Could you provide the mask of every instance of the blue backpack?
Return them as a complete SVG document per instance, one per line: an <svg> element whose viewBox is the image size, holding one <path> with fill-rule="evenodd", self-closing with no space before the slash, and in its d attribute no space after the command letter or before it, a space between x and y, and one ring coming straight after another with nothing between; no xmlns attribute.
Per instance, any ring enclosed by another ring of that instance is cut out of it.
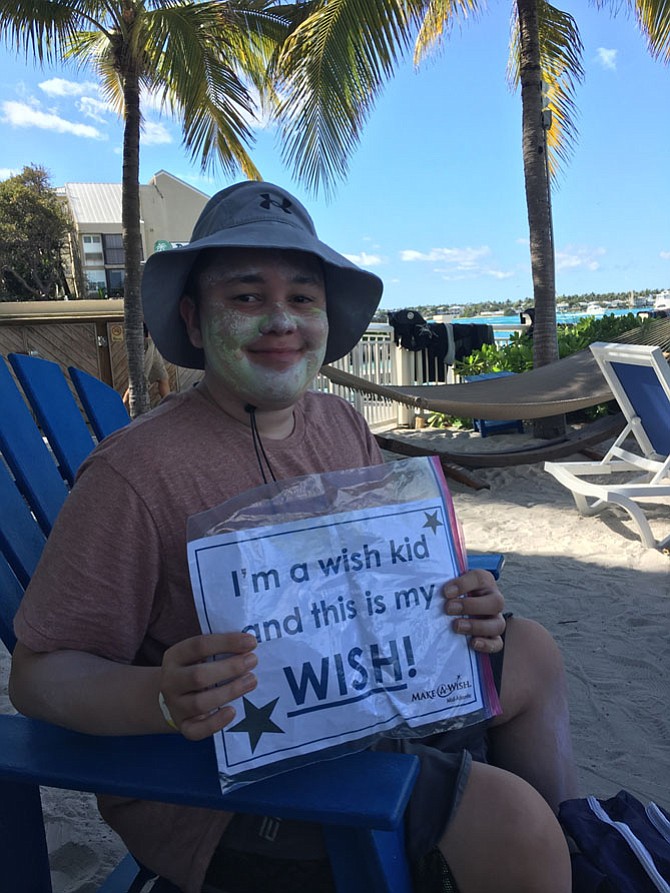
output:
<svg viewBox="0 0 670 893"><path fill-rule="evenodd" d="M645 806L628 792L620 791L614 798L599 801L594 797L567 801L560 805L559 820L564 830L578 850L572 854L573 881L573 893L670 893L670 819L667 812L652 802Z"/></svg>

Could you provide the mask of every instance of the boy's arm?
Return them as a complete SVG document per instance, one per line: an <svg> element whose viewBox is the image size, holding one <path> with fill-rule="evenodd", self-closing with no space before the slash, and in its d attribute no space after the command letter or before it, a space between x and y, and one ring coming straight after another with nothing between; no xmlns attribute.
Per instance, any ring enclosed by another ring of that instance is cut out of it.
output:
<svg viewBox="0 0 670 893"><path fill-rule="evenodd" d="M166 731L166 724L157 705L161 667L140 667L118 663L89 653L71 650L62 650L51 652L37 652L18 642L14 651L9 686L10 698L17 710L27 715L82 732L107 735L152 733Z"/></svg>
<svg viewBox="0 0 670 893"><path fill-rule="evenodd" d="M91 734L118 735L161 733L172 731L159 706L158 696L161 692L177 729L188 738L195 740L209 736L232 721L236 711L228 703L256 687L256 676L249 671L256 663L254 637L239 632L218 635L197 636L179 643L166 651L161 667L145 667L122 664L83 651L63 650L51 652L37 652L18 642L14 652L9 687L10 698L16 709L27 715L78 731ZM224 659L213 661L207 659L218 654L228 654Z"/></svg>

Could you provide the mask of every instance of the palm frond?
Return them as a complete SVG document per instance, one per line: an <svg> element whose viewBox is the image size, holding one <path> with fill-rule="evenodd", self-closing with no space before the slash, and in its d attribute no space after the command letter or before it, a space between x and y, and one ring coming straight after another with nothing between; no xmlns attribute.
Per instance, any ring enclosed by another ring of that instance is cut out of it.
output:
<svg viewBox="0 0 670 893"><path fill-rule="evenodd" d="M480 13L481 5L477 0L430 0L427 5L415 44L414 57L415 65L419 64L427 53L436 48L457 25L461 25L470 18L475 18Z"/></svg>
<svg viewBox="0 0 670 893"><path fill-rule="evenodd" d="M542 78L547 88L546 107L552 112L552 125L547 134L550 175L554 183L563 165L570 160L577 138L577 122L578 113L575 98L577 85L585 78L582 63L583 44L575 21L571 15L556 8L544 0L538 0L539 34ZM519 67L520 54L518 21L514 15L508 67L508 81L513 89L518 89L520 76Z"/></svg>
<svg viewBox="0 0 670 893"><path fill-rule="evenodd" d="M257 111L252 96L244 81L258 81L275 42L266 34L277 29L277 21L249 5L244 14L242 5L207 2L178 4L148 11L143 21L144 33L143 46L147 61L143 74L143 82L181 118L184 145L192 158L200 160L202 168L206 169L218 161L226 171L232 173L240 169L248 176L258 178L259 174L246 149L253 141L252 125ZM247 29L252 21L256 24L252 34Z"/></svg>
<svg viewBox="0 0 670 893"><path fill-rule="evenodd" d="M659 59L667 64L670 60L670 0L629 0L636 18L638 26L646 40L649 51L653 58Z"/></svg>
<svg viewBox="0 0 670 893"><path fill-rule="evenodd" d="M92 70L99 81L101 94L116 114L122 117L124 105L123 89L120 74L116 66L116 61L108 38L101 32L88 31L75 33L64 45L64 58L76 62L79 68Z"/></svg>
<svg viewBox="0 0 670 893"><path fill-rule="evenodd" d="M278 10L268 8L267 0L227 0L226 4L215 3L219 16L223 15L225 21L218 27L225 33L226 43L225 59L227 63L253 93L256 120L267 119L278 104L275 80L270 71L272 61L279 48L290 32L292 20Z"/></svg>
<svg viewBox="0 0 670 893"><path fill-rule="evenodd" d="M33 57L41 64L57 61L63 41L68 39L80 26L80 17L71 3L60 3L48 0L0 0L0 37L8 48L18 53L24 52L26 59Z"/></svg>
<svg viewBox="0 0 670 893"><path fill-rule="evenodd" d="M282 48L275 66L282 98L277 117L283 141L282 156L312 191L330 192L335 181L345 177L348 169L348 159L358 144L362 128L385 81L390 77L399 58L408 48L413 27L418 25L416 8L404 0L326 0L309 4L313 12L297 26Z"/></svg>
<svg viewBox="0 0 670 893"><path fill-rule="evenodd" d="M191 115L184 114L184 145L194 160L200 159L202 171L208 170L218 163L227 174L235 175L240 170L248 179L263 179L246 148L251 141L247 124L232 104L225 106L212 104L195 110Z"/></svg>

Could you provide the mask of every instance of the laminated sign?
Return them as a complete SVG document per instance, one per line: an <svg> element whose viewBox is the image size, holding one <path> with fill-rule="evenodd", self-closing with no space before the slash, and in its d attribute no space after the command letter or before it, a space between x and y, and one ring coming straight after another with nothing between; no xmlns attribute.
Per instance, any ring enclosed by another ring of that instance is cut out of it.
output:
<svg viewBox="0 0 670 893"><path fill-rule="evenodd" d="M252 780L347 750L364 748L380 736L417 737L486 719L497 710L487 659L470 650L466 637L453 633L441 591L444 583L462 572L463 554L451 502L439 465L431 459L409 459L384 466L309 476L267 485L190 519L188 552L192 586L203 633L246 630L258 639L257 689L235 702L236 720L215 736L222 785Z"/></svg>

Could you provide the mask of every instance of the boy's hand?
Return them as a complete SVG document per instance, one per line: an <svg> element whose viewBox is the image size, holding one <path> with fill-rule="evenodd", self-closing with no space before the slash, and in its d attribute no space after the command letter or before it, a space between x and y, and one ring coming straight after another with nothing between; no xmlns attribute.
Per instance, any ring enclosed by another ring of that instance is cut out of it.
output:
<svg viewBox="0 0 670 893"><path fill-rule="evenodd" d="M253 690L257 684L256 676L250 671L257 665L257 657L254 651L258 642L253 635L242 633L227 633L196 636L177 643L165 652L161 668L160 691L174 723L178 730L188 739L199 740L208 737L232 722L236 711L229 703ZM212 661L208 658L226 654L220 659Z"/></svg>
<svg viewBox="0 0 670 893"><path fill-rule="evenodd" d="M454 631L472 637L470 644L473 649L491 654L500 651L503 646L502 635L506 625L502 613L504 606L504 599L493 577L487 570L472 570L447 583L443 588L443 594L446 600L446 613L457 618L453 623Z"/></svg>

